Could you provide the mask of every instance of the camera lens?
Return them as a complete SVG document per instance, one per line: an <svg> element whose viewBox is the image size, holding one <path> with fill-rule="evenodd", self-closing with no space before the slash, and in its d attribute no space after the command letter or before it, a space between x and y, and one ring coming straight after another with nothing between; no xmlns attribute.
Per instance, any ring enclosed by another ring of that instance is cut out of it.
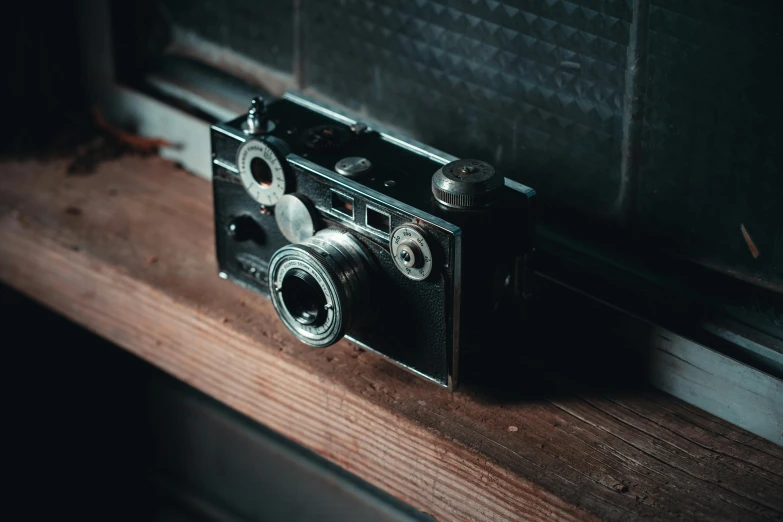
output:
<svg viewBox="0 0 783 522"><path fill-rule="evenodd" d="M261 187L266 188L271 186L273 178L271 169L268 163L260 157L256 157L251 160L250 165L250 171L253 178Z"/></svg>
<svg viewBox="0 0 783 522"><path fill-rule="evenodd" d="M279 317L288 329L303 343L316 347L326 347L338 341L347 333L372 319L369 311L373 309L371 295L375 263L365 246L357 238L345 231L334 229L325 229L303 242L282 247L270 258L269 273L271 299Z"/></svg>
<svg viewBox="0 0 783 522"><path fill-rule="evenodd" d="M302 269L292 269L284 276L281 292L283 304L294 319L304 325L313 325L322 322L326 314L325 306L327 302L326 297L314 277Z"/></svg>

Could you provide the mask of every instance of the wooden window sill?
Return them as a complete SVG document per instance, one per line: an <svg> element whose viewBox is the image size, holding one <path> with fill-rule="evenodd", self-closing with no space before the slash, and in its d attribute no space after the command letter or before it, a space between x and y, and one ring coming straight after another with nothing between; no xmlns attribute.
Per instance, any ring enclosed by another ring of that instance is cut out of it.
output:
<svg viewBox="0 0 783 522"><path fill-rule="evenodd" d="M326 351L303 347L280 325L268 300L218 278L215 263L210 184L161 159L128 156L102 165L90 175L67 176L68 159L0 163L0 280L212 396L439 519L451 520L671 518L722 520L783 518L783 449L660 392L579 396L503 404L489 403L465 388L452 395L344 342Z"/></svg>

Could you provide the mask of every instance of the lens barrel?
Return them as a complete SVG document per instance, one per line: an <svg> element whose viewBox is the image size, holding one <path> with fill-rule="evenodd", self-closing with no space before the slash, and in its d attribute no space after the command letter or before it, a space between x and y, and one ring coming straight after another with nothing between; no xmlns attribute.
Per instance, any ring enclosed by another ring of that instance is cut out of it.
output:
<svg viewBox="0 0 783 522"><path fill-rule="evenodd" d="M269 273L271 300L279 317L288 329L302 342L314 347L327 347L337 342L347 333L370 318L372 281L375 268L372 258L364 245L350 233L336 229L326 229L301 243L288 245L281 248L270 258Z"/></svg>

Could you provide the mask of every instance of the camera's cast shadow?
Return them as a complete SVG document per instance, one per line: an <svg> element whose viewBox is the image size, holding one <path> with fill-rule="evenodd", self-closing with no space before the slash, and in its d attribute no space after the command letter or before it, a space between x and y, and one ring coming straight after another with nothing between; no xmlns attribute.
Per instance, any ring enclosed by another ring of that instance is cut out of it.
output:
<svg viewBox="0 0 783 522"><path fill-rule="evenodd" d="M604 304L552 283L544 283L528 310L526 320L502 319L469 340L460 356L460 390L470 392L489 403L505 403L557 398L575 395L625 392L632 393L649 387L650 349L649 336L635 319L630 322L627 315Z"/></svg>

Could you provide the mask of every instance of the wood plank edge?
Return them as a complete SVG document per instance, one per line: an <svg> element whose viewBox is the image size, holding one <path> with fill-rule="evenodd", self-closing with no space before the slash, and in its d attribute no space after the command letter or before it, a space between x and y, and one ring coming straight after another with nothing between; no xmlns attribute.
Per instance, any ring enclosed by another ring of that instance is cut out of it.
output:
<svg viewBox="0 0 783 522"><path fill-rule="evenodd" d="M99 335L132 352L218 400L312 450L423 511L441 519L479 520L534 519L588 520L594 516L570 504L461 443L368 400L321 375L315 375L278 350L270 340L249 339L207 312L195 309L165 293L127 275L122 266L108 266L89 255L29 230L35 225L20 222L12 213L0 219L0 239L5 255L0 257L0 280Z"/></svg>

